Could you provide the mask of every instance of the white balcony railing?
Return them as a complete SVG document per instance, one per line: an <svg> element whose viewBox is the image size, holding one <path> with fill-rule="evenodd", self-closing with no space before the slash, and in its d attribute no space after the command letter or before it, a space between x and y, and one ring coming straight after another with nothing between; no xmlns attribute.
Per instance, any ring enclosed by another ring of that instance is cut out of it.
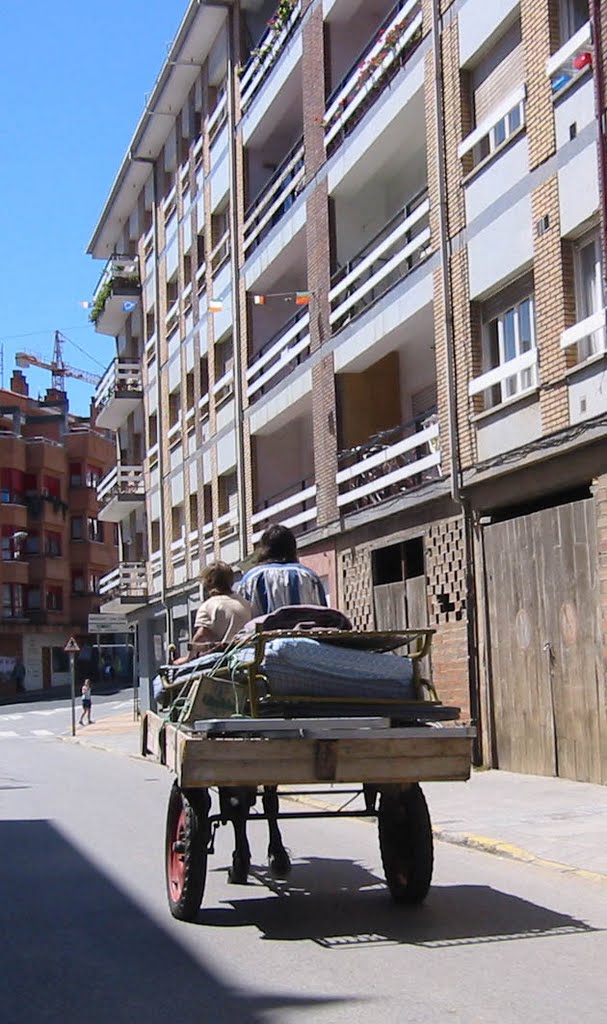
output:
<svg viewBox="0 0 607 1024"><path fill-rule="evenodd" d="M233 536L238 532L238 515L236 509L233 509L222 515L216 520L216 524L220 541L224 541Z"/></svg>
<svg viewBox="0 0 607 1024"><path fill-rule="evenodd" d="M141 367L138 362L130 361L117 357L111 363L97 386L95 397L95 405L98 411L117 395L122 396L131 393L139 394L142 390L142 382Z"/></svg>
<svg viewBox="0 0 607 1024"><path fill-rule="evenodd" d="M130 495L143 496L145 493L143 467L137 466L117 465L101 479L97 488L97 495L99 503L105 503L120 495Z"/></svg>
<svg viewBox="0 0 607 1024"><path fill-rule="evenodd" d="M342 453L357 460L337 473L338 496L337 503L340 508L356 503L356 505L375 504L404 492L410 488L440 478L441 458L438 421L435 414L431 414L399 429L399 433L406 430L408 435L392 444L369 444ZM358 453L361 457L356 459Z"/></svg>
<svg viewBox="0 0 607 1024"><path fill-rule="evenodd" d="M314 484L295 491L286 497L274 502L253 515L251 520L253 527L261 527L253 532L253 543L257 542L265 529L268 519L293 529L316 520L317 514L316 498L317 488ZM299 508L298 512L293 510Z"/></svg>
<svg viewBox="0 0 607 1024"><path fill-rule="evenodd" d="M204 550L207 552L213 549L214 543L214 525L212 521L207 523L203 524L202 533L202 541Z"/></svg>
<svg viewBox="0 0 607 1024"><path fill-rule="evenodd" d="M309 311L303 309L283 327L282 332L268 343L246 371L247 393L249 400L279 375L295 367L299 361L308 355L310 350Z"/></svg>
<svg viewBox="0 0 607 1024"><path fill-rule="evenodd" d="M347 134L355 122L373 101L420 39L423 20L421 0L410 0L400 7L379 31L375 40L365 53L361 61L353 70L342 85L333 94L325 112L324 122L325 130L325 144L328 148L340 134Z"/></svg>
<svg viewBox="0 0 607 1024"><path fill-rule="evenodd" d="M227 96L224 88L219 97L215 107L208 120L209 141L212 143L219 133L224 124L227 122Z"/></svg>
<svg viewBox="0 0 607 1024"><path fill-rule="evenodd" d="M290 152L261 192L255 199L247 212L244 227L244 247L245 253L256 243L260 241L264 233L281 219L293 203L304 179L304 143L300 141Z"/></svg>
<svg viewBox="0 0 607 1024"><path fill-rule="evenodd" d="M221 237L212 251L211 256L211 267L213 274L217 274L219 270L227 261L230 255L230 234L228 229Z"/></svg>
<svg viewBox="0 0 607 1024"><path fill-rule="evenodd" d="M591 23L587 22L554 54L549 58L546 64L546 74L550 78L553 95L557 94L566 86L585 71L588 67L592 67L593 56L591 46L592 42Z"/></svg>
<svg viewBox="0 0 607 1024"><path fill-rule="evenodd" d="M430 207L429 199L422 193L370 243L344 268L333 277L335 282L329 294L331 306L330 322L334 326L354 317L388 288L392 282L388 280L393 274L393 280L402 278L404 263L406 272L426 255L430 241L429 211Z"/></svg>
<svg viewBox="0 0 607 1024"><path fill-rule="evenodd" d="M220 377L214 385L212 391L216 405L223 403L234 394L234 372L232 367Z"/></svg>
<svg viewBox="0 0 607 1024"><path fill-rule="evenodd" d="M598 354L607 350L606 321L606 309L594 313L562 332L560 342L561 348L565 349L583 342L587 345L589 354Z"/></svg>
<svg viewBox="0 0 607 1024"><path fill-rule="evenodd" d="M258 46L252 53L240 77L240 89L241 109L244 113L283 51L288 40L292 34L301 14L301 0L296 0L290 13L282 25L277 29L270 23L268 29L261 39Z"/></svg>
<svg viewBox="0 0 607 1024"><path fill-rule="evenodd" d="M535 347L518 356L482 374L470 381L468 391L470 398L500 385L501 401L524 394L537 386L537 373L538 353ZM488 407L500 404L500 401L493 403Z"/></svg>
<svg viewBox="0 0 607 1024"><path fill-rule="evenodd" d="M99 595L107 597L119 597L146 598L148 592L146 567L144 563L136 562L124 562L100 579L99 588Z"/></svg>

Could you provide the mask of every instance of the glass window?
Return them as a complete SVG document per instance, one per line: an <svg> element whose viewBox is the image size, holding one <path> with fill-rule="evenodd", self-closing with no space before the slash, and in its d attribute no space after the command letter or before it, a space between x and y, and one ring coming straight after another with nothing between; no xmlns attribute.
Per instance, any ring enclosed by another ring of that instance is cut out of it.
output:
<svg viewBox="0 0 607 1024"><path fill-rule="evenodd" d="M47 531L44 536L44 554L53 557L57 557L61 555L61 535L55 532Z"/></svg>
<svg viewBox="0 0 607 1024"><path fill-rule="evenodd" d="M70 535L72 540L83 540L83 517L81 516L71 517L70 528Z"/></svg>
<svg viewBox="0 0 607 1024"><path fill-rule="evenodd" d="M41 609L41 591L40 587L28 587L26 594L26 608L33 611Z"/></svg>
<svg viewBox="0 0 607 1024"><path fill-rule="evenodd" d="M69 484L70 488L82 487L82 466L80 462L71 462L69 466Z"/></svg>
<svg viewBox="0 0 607 1024"><path fill-rule="evenodd" d="M53 586L48 586L46 592L46 609L52 611L61 611L63 607L63 592L61 587Z"/></svg>
<svg viewBox="0 0 607 1024"><path fill-rule="evenodd" d="M84 573L81 571L72 573L72 593L76 595L81 595L85 593L85 578Z"/></svg>
<svg viewBox="0 0 607 1024"><path fill-rule="evenodd" d="M103 542L104 537L103 532L103 524L97 518L88 517L88 540L96 542Z"/></svg>
<svg viewBox="0 0 607 1024"><path fill-rule="evenodd" d="M560 9L561 43L563 44L569 40L576 32L588 22L589 18L589 5L588 0L560 0Z"/></svg>
<svg viewBox="0 0 607 1024"><path fill-rule="evenodd" d="M604 307L602 276L601 248L598 233L583 238L576 247L575 256L576 315L579 322L602 311ZM581 362L600 352L605 351L605 328L601 327L578 342L578 360Z"/></svg>
<svg viewBox="0 0 607 1024"><path fill-rule="evenodd" d="M101 471L98 467L87 466L86 475L86 486L92 488L96 488L98 485L101 478Z"/></svg>
<svg viewBox="0 0 607 1024"><path fill-rule="evenodd" d="M531 295L513 304L485 324L483 362L484 372L506 365L535 347L534 299ZM486 408L490 408L508 399L533 388L536 382L536 367L532 366L517 371L486 391Z"/></svg>

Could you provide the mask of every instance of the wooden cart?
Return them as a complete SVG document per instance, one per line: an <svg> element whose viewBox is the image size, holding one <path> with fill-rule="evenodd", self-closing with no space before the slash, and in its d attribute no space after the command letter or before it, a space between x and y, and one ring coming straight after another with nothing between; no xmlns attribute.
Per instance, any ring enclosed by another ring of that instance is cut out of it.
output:
<svg viewBox="0 0 607 1024"><path fill-rule="evenodd" d="M380 849L388 888L395 902L411 904L422 902L429 888L434 864L431 820L419 782L469 779L474 729L452 721L430 684L421 678L420 666L427 662L432 630L364 634L365 641L383 650L406 646L413 661L417 696L416 701L378 701L372 697L346 702L347 714L343 714L343 705L322 697L275 696L262 672L265 643L279 636L301 635L298 631L258 632L248 648L249 659L237 681L227 668L192 674L183 686L167 677L167 688L175 691L165 713L146 712L142 720L141 753L170 768L176 777L169 801L166 831L166 880L170 912L182 921L195 919L204 893L208 856L213 852L216 829L227 820L219 813L211 813L210 788L221 787L263 786L297 786L297 797L329 795L335 800L335 790L327 784L354 784L354 788L339 789L344 801L333 810L308 807L279 812L279 819L300 818L378 817ZM209 718L208 713L222 687L247 714ZM364 810L348 809L358 793L364 797ZM352 647L363 634L348 633L342 641ZM317 631L305 631L308 638L320 635ZM265 814L256 814L253 820L266 820ZM278 790L288 800L290 790Z"/></svg>

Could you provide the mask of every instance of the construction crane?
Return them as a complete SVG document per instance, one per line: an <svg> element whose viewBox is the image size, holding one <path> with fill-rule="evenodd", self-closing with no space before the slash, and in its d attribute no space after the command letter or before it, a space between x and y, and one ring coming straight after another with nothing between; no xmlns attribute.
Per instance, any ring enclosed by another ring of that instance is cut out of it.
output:
<svg viewBox="0 0 607 1024"><path fill-rule="evenodd" d="M61 391L65 391L65 377L81 380L94 386L100 382L101 377L84 370L78 369L66 364L63 359L63 343L66 339L62 336L60 332L56 330L54 338L53 358L51 362L45 361L36 354L28 352L17 352L15 358L17 366L21 368L32 366L51 371L52 377L52 387Z"/></svg>

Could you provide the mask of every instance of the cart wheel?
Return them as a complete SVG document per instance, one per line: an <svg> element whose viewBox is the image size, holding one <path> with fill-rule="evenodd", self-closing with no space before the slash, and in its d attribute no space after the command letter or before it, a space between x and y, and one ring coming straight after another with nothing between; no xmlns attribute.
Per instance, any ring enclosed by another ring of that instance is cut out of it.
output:
<svg viewBox="0 0 607 1024"><path fill-rule="evenodd" d="M378 817L380 850L386 879L392 898L396 903L419 904L424 900L430 886L433 868L433 838L430 818L424 795L419 785L415 784L406 790L382 792L380 801Z"/></svg>
<svg viewBox="0 0 607 1024"><path fill-rule="evenodd" d="M174 782L170 795L167 812L165 854L167 895L171 914L181 921L194 921L201 904L206 879L209 799L206 789L185 792Z"/></svg>

